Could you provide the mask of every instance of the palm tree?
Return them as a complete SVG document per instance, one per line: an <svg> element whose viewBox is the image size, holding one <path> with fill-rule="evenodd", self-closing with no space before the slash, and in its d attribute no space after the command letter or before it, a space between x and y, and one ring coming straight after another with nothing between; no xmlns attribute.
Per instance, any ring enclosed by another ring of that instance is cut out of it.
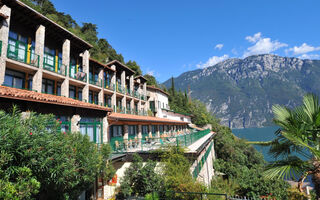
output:
<svg viewBox="0 0 320 200"><path fill-rule="evenodd" d="M317 197L317 199L320 199L320 107L318 98L314 95L309 94L303 97L303 105L300 106L293 109L278 105L273 106L274 119L273 122L281 128L275 133L277 137L271 142L261 143L261 145L271 145L270 152L274 157L282 159L277 161L276 161L267 166L265 173L266 177L273 178L282 178L296 180L298 176L298 187L301 192L302 190L302 184L307 176L312 176L312 180L314 184Z"/></svg>

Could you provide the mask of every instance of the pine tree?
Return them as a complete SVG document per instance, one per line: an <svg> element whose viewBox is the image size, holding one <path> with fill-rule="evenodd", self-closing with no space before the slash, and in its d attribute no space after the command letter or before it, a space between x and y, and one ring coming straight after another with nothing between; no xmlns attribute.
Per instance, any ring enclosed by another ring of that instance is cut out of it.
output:
<svg viewBox="0 0 320 200"><path fill-rule="evenodd" d="M171 81L171 90L170 88L172 96L174 97L175 95L175 90L174 79L172 76Z"/></svg>

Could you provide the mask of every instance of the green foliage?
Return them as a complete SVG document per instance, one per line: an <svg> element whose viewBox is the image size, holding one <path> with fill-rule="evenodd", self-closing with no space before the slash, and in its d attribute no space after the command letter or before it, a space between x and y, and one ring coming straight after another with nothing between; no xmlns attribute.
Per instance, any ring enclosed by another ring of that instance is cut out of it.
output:
<svg viewBox="0 0 320 200"><path fill-rule="evenodd" d="M141 75L142 75L142 72L139 65L134 61L129 60L126 64L127 67L128 65L128 67L136 72L135 74L136 76Z"/></svg>
<svg viewBox="0 0 320 200"><path fill-rule="evenodd" d="M144 75L144 76L147 80L147 85L158 87L159 87L159 86L156 79L153 75L147 74Z"/></svg>
<svg viewBox="0 0 320 200"><path fill-rule="evenodd" d="M184 93L180 91L176 91L175 92L173 78L172 81L173 86L168 90L170 95L168 101L169 99L169 103L170 109L171 109L176 112L184 114L190 114L191 116L192 123L193 123L199 126L203 126L209 124L211 124L214 130L216 130L220 127L219 123L220 121L210 113L208 111L204 103L203 103L198 100L189 99L189 98L186 91Z"/></svg>
<svg viewBox="0 0 320 200"><path fill-rule="evenodd" d="M164 155L162 161L163 164L162 167L163 174L166 191L185 192L206 192L206 187L199 183L194 180L190 173L190 163L188 159L184 155L184 150L179 147L171 147ZM194 199L192 195L178 194L177 193L173 196L170 196L170 199Z"/></svg>
<svg viewBox="0 0 320 200"><path fill-rule="evenodd" d="M112 177L112 167L106 162L110 153L110 147L103 145L99 150L97 146L91 142L88 136L84 136L78 133L62 133L58 131L59 124L52 115L46 115L31 113L29 117L22 119L20 113L13 109L12 113L8 114L0 110L0 150L1 154L0 173L1 181L5 183L0 185L0 190L6 193L0 192L1 196L5 197L9 195L15 196L18 199L38 198L43 199L64 199L69 198L74 199L84 190L90 188L98 175L105 175L107 179Z"/></svg>
<svg viewBox="0 0 320 200"><path fill-rule="evenodd" d="M273 197L281 199L287 199L287 189L289 186L285 181L276 179L269 179L262 176L264 168L265 162L261 153L257 152L252 146L247 144L246 141L235 137L229 128L224 127L220 127L215 139L215 150L218 158L214 163L214 167L216 171L221 172L225 175L226 180L216 179L218 180L213 180L212 185L215 186L223 184L226 181L231 184L226 184L227 188L222 188L221 191L231 191L231 194L235 194L245 196L256 198L264 196L265 197Z"/></svg>
<svg viewBox="0 0 320 200"><path fill-rule="evenodd" d="M161 191L163 184L163 180L161 176L155 172L156 163L152 161L147 161L144 166L142 158L135 154L132 163L129 168L125 171L124 175L121 181L121 185L119 194L117 195L117 199L122 199L129 196L143 196L154 191Z"/></svg>

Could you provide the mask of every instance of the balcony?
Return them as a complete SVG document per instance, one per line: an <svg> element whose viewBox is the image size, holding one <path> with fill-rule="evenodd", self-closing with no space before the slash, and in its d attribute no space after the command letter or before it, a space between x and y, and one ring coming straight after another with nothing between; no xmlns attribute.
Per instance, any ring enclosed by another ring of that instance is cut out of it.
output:
<svg viewBox="0 0 320 200"><path fill-rule="evenodd" d="M160 137L154 137L147 134L142 135L142 138L138 138L137 135L130 138L126 140L121 137L111 137L110 144L114 153L136 152L147 151L166 148L169 146L180 146L187 147L193 144L201 138L207 135L211 132L210 129L206 129L206 130L194 132L186 131L178 131L170 135L165 133L161 134L160 133Z"/></svg>
<svg viewBox="0 0 320 200"><path fill-rule="evenodd" d="M90 79L89 82L90 84L95 85L99 87L102 87L102 80L103 79L99 78L95 80L94 79Z"/></svg>
<svg viewBox="0 0 320 200"><path fill-rule="evenodd" d="M115 112L125 114L126 112L124 107L120 106L114 106L114 110Z"/></svg>
<svg viewBox="0 0 320 200"><path fill-rule="evenodd" d="M125 87L120 84L117 84L116 87L116 91L120 93L125 94Z"/></svg>
<svg viewBox="0 0 320 200"><path fill-rule="evenodd" d="M18 45L8 44L7 55L7 57L13 60L30 65L35 67L39 67L39 55L35 54L34 51L35 50L28 50L26 46L22 45Z"/></svg>
<svg viewBox="0 0 320 200"><path fill-rule="evenodd" d="M130 88L126 88L126 94L132 96L133 96L133 92L134 91L130 90Z"/></svg>
<svg viewBox="0 0 320 200"><path fill-rule="evenodd" d="M142 100L146 101L146 96L144 95L140 95L141 99Z"/></svg>
<svg viewBox="0 0 320 200"><path fill-rule="evenodd" d="M66 76L67 72L67 67L65 65L61 64L61 61L58 61L58 63L56 63L55 58L50 56L45 56L44 58L43 65L43 69L56 73L61 75Z"/></svg>
<svg viewBox="0 0 320 200"><path fill-rule="evenodd" d="M104 87L107 89L114 90L115 88L114 84L113 84L109 82L106 82L105 80Z"/></svg>
<svg viewBox="0 0 320 200"><path fill-rule="evenodd" d="M140 95L138 91L136 89L134 92L134 97L139 99L140 97Z"/></svg>
<svg viewBox="0 0 320 200"><path fill-rule="evenodd" d="M71 67L69 70L69 77L80 81L87 82L87 74L84 72L80 72L80 71L76 73L72 72Z"/></svg>
<svg viewBox="0 0 320 200"><path fill-rule="evenodd" d="M141 109L138 114L139 115L143 116L147 116L147 112L145 110Z"/></svg>

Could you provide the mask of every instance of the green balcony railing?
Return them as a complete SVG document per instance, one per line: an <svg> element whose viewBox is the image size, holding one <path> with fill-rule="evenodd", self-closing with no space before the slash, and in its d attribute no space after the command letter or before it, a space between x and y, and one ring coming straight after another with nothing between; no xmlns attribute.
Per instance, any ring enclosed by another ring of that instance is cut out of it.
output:
<svg viewBox="0 0 320 200"><path fill-rule="evenodd" d="M94 79L90 79L89 82L90 84L95 85L101 87L102 87L102 80L103 79L99 78L95 80Z"/></svg>
<svg viewBox="0 0 320 200"><path fill-rule="evenodd" d="M133 92L134 91L130 90L130 88L126 88L126 94L132 96L133 96Z"/></svg>
<svg viewBox="0 0 320 200"><path fill-rule="evenodd" d="M115 87L113 86L115 85L109 82L105 81L104 83L104 87L111 90L114 90Z"/></svg>
<svg viewBox="0 0 320 200"><path fill-rule="evenodd" d="M136 89L134 92L134 97L136 98L140 98L140 95L138 91Z"/></svg>
<svg viewBox="0 0 320 200"><path fill-rule="evenodd" d="M117 84L116 87L116 91L120 93L125 94L125 87L120 84Z"/></svg>
<svg viewBox="0 0 320 200"><path fill-rule="evenodd" d="M39 55L35 54L34 51L35 50L28 50L27 47L26 47L22 45L20 46L16 45L8 44L7 55L8 58L27 64L31 65L35 67L39 67Z"/></svg>
<svg viewBox="0 0 320 200"><path fill-rule="evenodd" d="M196 179L200 173L203 166L207 160L208 157L212 149L213 144L212 142L207 150L195 167L192 173L193 178L195 178Z"/></svg>
<svg viewBox="0 0 320 200"><path fill-rule="evenodd" d="M43 68L46 70L54 72L58 74L60 74L66 76L67 72L67 66L64 65L60 63L62 62L58 62L56 66L56 64L55 59L51 57L44 57L43 64Z"/></svg>
<svg viewBox="0 0 320 200"><path fill-rule="evenodd" d="M2 41L0 39L0 57L2 54Z"/></svg>
<svg viewBox="0 0 320 200"><path fill-rule="evenodd" d="M171 137L164 134L160 135L160 137L152 137L154 136L149 137L149 134L144 134L143 133L142 138L138 138L138 136L136 135L131 137L127 139L123 139L123 137L112 137L110 141L110 144L114 153L132 152L147 151L154 150L167 147L170 146L184 146L186 147L192 144L201 138L210 133L210 129L208 129L206 130L190 133L184 132L186 133L181 133L180 135Z"/></svg>
<svg viewBox="0 0 320 200"><path fill-rule="evenodd" d="M87 82L87 74L84 72L79 72L81 71L74 73L72 73L71 67L69 70L69 77L71 77L71 78L85 82Z"/></svg>

